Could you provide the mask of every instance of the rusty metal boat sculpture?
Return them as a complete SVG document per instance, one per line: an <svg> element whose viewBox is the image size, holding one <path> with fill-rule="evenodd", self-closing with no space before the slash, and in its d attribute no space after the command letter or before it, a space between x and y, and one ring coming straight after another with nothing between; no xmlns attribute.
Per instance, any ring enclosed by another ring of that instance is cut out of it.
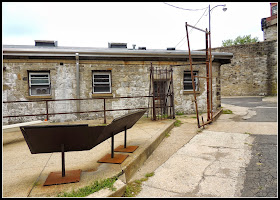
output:
<svg viewBox="0 0 280 200"><path fill-rule="evenodd" d="M88 124L62 125L53 125L31 126L21 126L20 129L29 148L32 154L60 152L62 152L62 176L60 177L56 174L50 174L44 185L49 185L66 183L73 182L78 182L80 177L80 172L72 172L65 175L65 157L64 153L70 151L82 151L91 149L109 138L112 138L111 155L107 155L98 162L121 163L128 155L114 156L114 136L120 132L125 131L124 149L126 149L126 130L131 128L144 114L147 110L146 109L126 114L127 115L114 119L108 126L88 126ZM71 174L76 174L71 179Z"/></svg>

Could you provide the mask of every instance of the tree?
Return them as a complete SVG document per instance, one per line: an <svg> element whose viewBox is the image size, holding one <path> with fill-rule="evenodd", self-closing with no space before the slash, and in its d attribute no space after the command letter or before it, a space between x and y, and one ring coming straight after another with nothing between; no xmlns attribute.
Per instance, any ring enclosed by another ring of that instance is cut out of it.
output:
<svg viewBox="0 0 280 200"><path fill-rule="evenodd" d="M240 36L239 36L234 40L231 39L225 40L222 41L222 45L223 47L235 45L239 45L246 44L250 43L259 42L259 39L257 37L253 38L251 38L251 35L246 35L242 37Z"/></svg>

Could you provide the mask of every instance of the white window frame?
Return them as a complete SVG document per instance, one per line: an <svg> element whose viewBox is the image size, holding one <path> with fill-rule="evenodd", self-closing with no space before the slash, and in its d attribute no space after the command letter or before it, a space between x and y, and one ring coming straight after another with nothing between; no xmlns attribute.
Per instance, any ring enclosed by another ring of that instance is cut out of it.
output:
<svg viewBox="0 0 280 200"><path fill-rule="evenodd" d="M50 96L51 94L51 87L50 76L50 72L30 72L28 73L29 77L29 95L32 96ZM45 94L32 94L31 89L32 91L32 87L33 87L37 88L35 87L38 86L38 88L42 86L48 87L49 89L49 93ZM39 79L47 80L47 83L32 83L32 80L41 80ZM41 76L41 78L37 77L39 78L30 77L33 75L45 75L49 76L46 78L42 78Z"/></svg>
<svg viewBox="0 0 280 200"><path fill-rule="evenodd" d="M92 90L93 94L107 94L111 93L112 89L111 82L111 71L93 71L92 74L93 86ZM102 92L96 92L94 91L95 85L100 85L103 84L108 84L109 86L110 91ZM94 76L97 75L109 75L109 81L107 82L95 82L94 80Z"/></svg>
<svg viewBox="0 0 280 200"><path fill-rule="evenodd" d="M189 74L191 79L191 71L184 71L183 82L183 91L193 91L193 87L192 89L189 89L185 90L185 86L184 88L185 83L191 83L192 85L192 80L188 81L190 80L186 81L184 80L185 78L185 74ZM198 91L198 77L194 77L195 87L195 91ZM198 76L198 71L193 71L193 75L196 76Z"/></svg>

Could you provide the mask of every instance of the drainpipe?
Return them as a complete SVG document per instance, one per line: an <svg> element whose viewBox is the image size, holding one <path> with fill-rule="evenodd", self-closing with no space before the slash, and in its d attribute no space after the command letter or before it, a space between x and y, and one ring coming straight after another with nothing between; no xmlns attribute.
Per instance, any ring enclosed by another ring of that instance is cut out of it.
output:
<svg viewBox="0 0 280 200"><path fill-rule="evenodd" d="M80 72L79 67L79 53L76 53L76 57L75 55L76 59L76 82L77 80L76 85L77 85L76 90L76 94L77 94L76 98L79 99L80 99L80 83L79 70ZM80 112L80 102L81 101L77 100L77 112ZM77 117L79 121L80 118L80 113L77 113Z"/></svg>

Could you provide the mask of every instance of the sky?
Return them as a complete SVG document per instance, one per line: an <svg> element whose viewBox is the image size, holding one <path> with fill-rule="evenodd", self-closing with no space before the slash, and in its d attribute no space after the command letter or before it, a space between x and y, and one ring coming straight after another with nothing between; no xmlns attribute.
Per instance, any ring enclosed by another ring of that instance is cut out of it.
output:
<svg viewBox="0 0 280 200"><path fill-rule="evenodd" d="M109 42L118 42L127 43L129 49L134 43L137 47L145 47L148 49L165 49L168 47L175 47L179 50L188 50L185 22L204 30L209 28L209 4L211 11L211 44L212 48L222 46L222 40L233 39L239 36L251 35L252 38L258 37L259 41L263 41L263 32L261 29L261 19L270 16L270 2L2 2L2 44L27 45L35 45L34 40L54 40L58 41L58 46L97 47L103 47L107 48ZM201 49L205 48L205 33L188 27L191 50ZM223 6L214 6L226 4L227 11L223 12Z"/></svg>

